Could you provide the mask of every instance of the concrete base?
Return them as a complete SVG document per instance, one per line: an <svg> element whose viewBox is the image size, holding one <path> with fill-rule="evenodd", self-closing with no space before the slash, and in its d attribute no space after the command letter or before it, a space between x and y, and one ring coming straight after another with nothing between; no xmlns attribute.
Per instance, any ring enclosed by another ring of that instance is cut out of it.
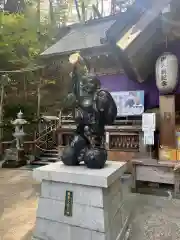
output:
<svg viewBox="0 0 180 240"><path fill-rule="evenodd" d="M21 161L9 160L10 161L6 161L2 163L2 168L18 168L26 165L27 163L27 161L25 160Z"/></svg>
<svg viewBox="0 0 180 240"><path fill-rule="evenodd" d="M82 165L74 167L66 166L59 162L58 162L34 170L33 174L35 179L42 182L41 189L41 194L37 211L37 216L35 229L33 239L42 240L57 240L61 239L70 240L77 240L81 239L92 240L124 240L129 223L130 212L129 209L125 209L123 190L120 179L127 167L127 163L107 162L105 168L100 170L91 170ZM65 197L68 190L74 196L71 202L72 214L67 215L65 212Z"/></svg>
<svg viewBox="0 0 180 240"><path fill-rule="evenodd" d="M24 149L17 150L16 148L12 149L7 149L6 153L5 154L5 158L3 163L2 164L2 168L16 168L21 167L27 164L27 163L25 155Z"/></svg>

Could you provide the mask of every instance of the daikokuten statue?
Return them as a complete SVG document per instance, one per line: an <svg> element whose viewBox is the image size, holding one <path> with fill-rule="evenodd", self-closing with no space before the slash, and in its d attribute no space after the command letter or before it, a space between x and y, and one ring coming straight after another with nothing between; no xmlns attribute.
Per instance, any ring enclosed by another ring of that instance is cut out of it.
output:
<svg viewBox="0 0 180 240"><path fill-rule="evenodd" d="M87 67L83 58L78 54L71 55L69 60L73 65L72 79L73 83L73 87L72 92L68 94L66 101L71 103L73 107L74 117L77 127L73 138L70 145L66 146L63 152L62 156L62 160L65 165L70 165L74 166L79 164L80 162L84 162L88 168L97 169L103 168L107 159L107 152L105 148L105 125L109 125L113 123L116 118L117 114L117 108L115 103L110 93L107 91L100 88L100 82L96 76L89 74Z"/></svg>

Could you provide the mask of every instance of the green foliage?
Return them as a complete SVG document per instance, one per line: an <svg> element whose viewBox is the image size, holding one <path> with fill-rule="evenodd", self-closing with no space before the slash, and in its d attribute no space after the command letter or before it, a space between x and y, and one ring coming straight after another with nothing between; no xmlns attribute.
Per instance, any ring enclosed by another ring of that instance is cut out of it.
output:
<svg viewBox="0 0 180 240"><path fill-rule="evenodd" d="M12 104L5 105L4 108L4 117L8 123L9 122L13 119L16 119L17 117L17 113L21 110L23 112L24 116L28 122L32 122L33 119L34 121L36 111L36 107L35 105L31 103L27 103L15 104L12 103Z"/></svg>
<svg viewBox="0 0 180 240"><path fill-rule="evenodd" d="M35 12L33 17L33 11L22 14L14 14L0 13L1 26L0 33L0 70L11 70L25 68L38 56L40 52L44 50L45 46L48 46L51 42L51 38L49 34L50 27L47 22L40 24L37 22L37 18ZM31 17L29 16L31 12Z"/></svg>
<svg viewBox="0 0 180 240"><path fill-rule="evenodd" d="M0 140L4 139L6 140L12 139L12 127L10 120L15 119L20 109L23 111L25 119L30 123L25 130L26 133L32 134L37 123L33 123L37 118L37 108L44 109L44 103L42 100L42 106L37 104L38 95L43 99L43 86L48 84L48 88L56 85L56 79L46 79L46 78L41 71L37 71L40 62L37 58L44 49L53 44L55 40L54 36L56 36L58 31L57 22L60 26L59 22L64 23L66 20L66 10L58 8L60 12L52 11L52 16L41 18L40 11L40 0L28 0L22 13L11 13L11 14L0 12L0 71L2 71L1 76L4 71L14 71L8 74L10 79L0 77L1 99L0 107L4 110L0 112L0 118L4 123L4 138L0 133ZM41 86L41 92L37 92L38 86ZM27 72L23 72L25 68Z"/></svg>

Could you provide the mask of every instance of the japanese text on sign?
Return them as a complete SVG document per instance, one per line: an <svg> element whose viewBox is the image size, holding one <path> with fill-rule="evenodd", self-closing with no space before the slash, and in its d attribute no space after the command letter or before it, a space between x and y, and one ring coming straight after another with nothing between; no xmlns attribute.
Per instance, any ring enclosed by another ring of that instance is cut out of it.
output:
<svg viewBox="0 0 180 240"><path fill-rule="evenodd" d="M73 192L69 191L66 191L65 199L65 203L64 214L65 216L72 217L73 200Z"/></svg>
<svg viewBox="0 0 180 240"><path fill-rule="evenodd" d="M161 83L162 87L166 87L167 85L167 58L164 56L162 56L161 59Z"/></svg>

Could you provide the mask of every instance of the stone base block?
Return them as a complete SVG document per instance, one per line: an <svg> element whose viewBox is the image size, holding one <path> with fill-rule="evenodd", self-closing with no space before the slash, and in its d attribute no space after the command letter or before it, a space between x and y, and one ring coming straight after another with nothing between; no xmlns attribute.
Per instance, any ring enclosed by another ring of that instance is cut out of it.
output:
<svg viewBox="0 0 180 240"><path fill-rule="evenodd" d="M4 161L2 164L2 168L18 168L26 165L27 164L26 160L21 161L9 160L8 161Z"/></svg>
<svg viewBox="0 0 180 240"><path fill-rule="evenodd" d="M34 239L47 240L57 240L61 239L70 240L77 240L81 239L92 240L124 240L129 223L129 209L124 214L124 203L123 190L120 179L123 173L126 169L127 163L108 162L105 168L100 170L96 170L88 169L84 166L70 167L58 162L34 170L34 176L36 180L42 180L41 190L41 194L37 211L37 216L34 234ZM65 200L67 193L71 195L71 201L67 202ZM66 213L67 208L71 214L67 215Z"/></svg>
<svg viewBox="0 0 180 240"><path fill-rule="evenodd" d="M24 149L17 150L16 148L11 148L13 149L7 149L5 155L4 160L5 160L2 164L2 168L16 168L21 167L27 164L26 158L25 155Z"/></svg>

